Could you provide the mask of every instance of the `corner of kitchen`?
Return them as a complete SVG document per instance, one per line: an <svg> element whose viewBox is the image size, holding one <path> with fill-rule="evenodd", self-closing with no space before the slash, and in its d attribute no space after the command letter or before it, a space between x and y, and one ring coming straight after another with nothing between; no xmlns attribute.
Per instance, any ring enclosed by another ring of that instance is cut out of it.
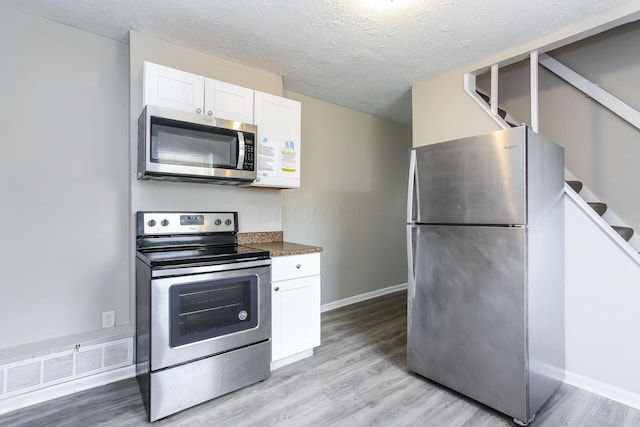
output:
<svg viewBox="0 0 640 427"><path fill-rule="evenodd" d="M39 45L36 37L24 37L24 49L39 57L52 48L62 59L53 61L45 72L53 79L75 85L64 107L44 95L57 87L39 78L37 91L58 110L81 118L70 128L54 114L45 116L29 140L54 162L43 162L36 177L25 175L18 162L3 165L3 173L18 179L15 188L3 188L3 192L19 210L8 214L5 223L32 224L20 232L13 226L2 230L13 249L5 254L6 283L24 283L6 290L2 305L3 317L15 320L2 326L3 347L0 351L1 416L9 423L29 422L23 411L51 402L51 398L76 393L102 385L124 387L137 376L136 394L147 420L162 418L252 383L310 358L321 343L321 312L365 298L405 288L406 259L402 220L402 206L405 195L394 190L406 186L410 132L409 127L283 89L282 77L271 72L234 63L133 31L125 45L1 6L7 13L6 28L32 24L55 41L55 47ZM34 240L45 255L36 271L17 255L28 252ZM210 287L217 280L229 288L221 301L218 297L196 302L197 309L186 308L196 295L216 294ZM78 109L87 91L100 99L90 115ZM68 52L102 51L101 60L91 64ZM222 375L214 388L208 380L196 391L192 380L205 374ZM46 145L48 132L69 133L66 144ZM230 338L226 340L204 330L218 322ZM57 224L55 228L41 226L41 204L48 203L47 224ZM191 390L189 399L171 401L170 394L183 398L180 383ZM366 156L369 164L351 168L353 156ZM30 157L27 144L15 147L17 156ZM25 303L38 308L38 317L20 309ZM189 283L191 269L196 269L203 282ZM159 294L156 288L164 286L179 291ZM74 79L76 69L93 79ZM23 194L38 195L38 200L22 199ZM381 228L377 236L370 233L372 225ZM14 74L15 81L32 77Z"/></svg>

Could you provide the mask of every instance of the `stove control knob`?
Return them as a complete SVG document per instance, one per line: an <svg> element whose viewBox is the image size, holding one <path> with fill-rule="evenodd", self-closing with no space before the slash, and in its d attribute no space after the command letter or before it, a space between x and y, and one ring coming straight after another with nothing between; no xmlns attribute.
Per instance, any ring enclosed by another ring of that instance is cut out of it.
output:
<svg viewBox="0 0 640 427"><path fill-rule="evenodd" d="M225 221L225 225L230 226L232 224L232 220L231 219L228 219Z"/></svg>
<svg viewBox="0 0 640 427"><path fill-rule="evenodd" d="M222 222L220 219L216 219L214 223L216 226L220 226Z"/></svg>
<svg viewBox="0 0 640 427"><path fill-rule="evenodd" d="M161 222L161 225L166 227L167 226L169 225L169 221L165 219L164 218Z"/></svg>
<svg viewBox="0 0 640 427"><path fill-rule="evenodd" d="M148 226L151 227L155 227L156 225L156 221L153 219L152 219L148 221Z"/></svg>

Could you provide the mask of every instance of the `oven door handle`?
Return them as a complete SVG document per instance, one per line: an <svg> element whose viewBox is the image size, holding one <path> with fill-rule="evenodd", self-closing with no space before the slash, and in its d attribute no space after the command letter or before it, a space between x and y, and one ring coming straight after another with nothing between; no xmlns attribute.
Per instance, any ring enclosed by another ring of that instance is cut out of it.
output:
<svg viewBox="0 0 640 427"><path fill-rule="evenodd" d="M167 269L152 269L151 274L151 278L159 278L171 276L184 276L194 274L208 273L258 267L271 265L271 259L250 260L250 259L238 262L226 262L223 264L219 264L188 267L183 267Z"/></svg>

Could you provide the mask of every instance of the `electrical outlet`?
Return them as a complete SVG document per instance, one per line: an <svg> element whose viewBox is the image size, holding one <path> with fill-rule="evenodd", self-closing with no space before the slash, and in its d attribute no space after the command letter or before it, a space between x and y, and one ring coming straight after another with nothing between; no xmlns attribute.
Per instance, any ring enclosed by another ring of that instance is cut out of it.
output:
<svg viewBox="0 0 640 427"><path fill-rule="evenodd" d="M105 311L107 312L102 312L102 328L107 328L116 326L115 325L115 311Z"/></svg>

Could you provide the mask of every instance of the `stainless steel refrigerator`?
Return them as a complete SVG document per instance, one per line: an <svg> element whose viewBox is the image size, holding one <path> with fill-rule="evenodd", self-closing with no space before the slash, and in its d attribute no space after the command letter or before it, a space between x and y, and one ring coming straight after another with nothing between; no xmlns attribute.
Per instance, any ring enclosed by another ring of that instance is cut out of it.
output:
<svg viewBox="0 0 640 427"><path fill-rule="evenodd" d="M521 424L527 424L564 379L564 209L563 201L564 149L522 126L502 131L417 148L411 151L407 232L409 271L407 360L410 370L508 415Z"/></svg>

